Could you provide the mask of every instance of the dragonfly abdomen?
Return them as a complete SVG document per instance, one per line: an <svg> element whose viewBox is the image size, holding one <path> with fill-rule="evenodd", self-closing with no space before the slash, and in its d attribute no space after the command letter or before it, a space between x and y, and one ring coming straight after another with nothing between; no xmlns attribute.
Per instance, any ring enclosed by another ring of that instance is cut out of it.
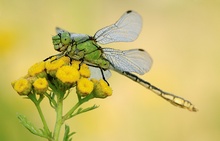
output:
<svg viewBox="0 0 220 141"><path fill-rule="evenodd" d="M198 111L197 107L196 109L195 107L190 101L186 100L183 98L169 93L165 92L149 83L150 82L144 81L144 80L129 72L119 72L121 73L134 81L138 83L146 88L150 90L159 96L168 101L172 104L179 107L187 109L194 112Z"/></svg>

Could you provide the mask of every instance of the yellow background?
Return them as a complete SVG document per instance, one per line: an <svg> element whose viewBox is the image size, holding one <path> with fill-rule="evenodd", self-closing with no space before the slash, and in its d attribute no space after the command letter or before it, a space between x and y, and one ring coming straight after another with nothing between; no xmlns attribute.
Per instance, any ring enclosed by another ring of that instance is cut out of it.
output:
<svg viewBox="0 0 220 141"><path fill-rule="evenodd" d="M31 102L19 96L12 88L10 83L27 73L27 69L33 64L40 61L49 56L57 53L53 48L51 38L55 33L55 27L59 26L71 32L82 33L92 35L99 29L113 23L127 10L131 9L137 11L142 17L144 22L142 31L139 37L135 42L129 43L114 43L105 46L122 49L142 48L149 52L154 61L151 71L145 75L140 77L146 80L164 90L176 94L189 100L198 107L199 112L195 113L175 107L157 96L153 93L123 76L113 72L109 82L114 91L112 96L103 100L97 99L90 101L87 105L91 105L96 104L101 106L97 110L81 115L68 121L67 124L71 126L71 131L75 131L78 133L73 136L73 140L82 141L119 141L121 140L132 141L220 141L220 73L220 2L216 0L122 0L95 0L89 1L81 0L55 1L0 0L0 95L0 141L20 141L29 140L34 141L45 140L29 133L17 120L16 115L18 113L24 114L35 124L41 127L41 123L39 117L35 108ZM54 123L54 111L48 107L46 99L42 106L51 129ZM68 100L66 106L67 110L72 105L71 100Z"/></svg>

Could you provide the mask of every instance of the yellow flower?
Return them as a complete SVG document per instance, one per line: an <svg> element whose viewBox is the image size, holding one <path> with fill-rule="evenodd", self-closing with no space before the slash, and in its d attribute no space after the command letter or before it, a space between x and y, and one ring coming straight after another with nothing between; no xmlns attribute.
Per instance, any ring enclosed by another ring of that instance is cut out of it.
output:
<svg viewBox="0 0 220 141"><path fill-rule="evenodd" d="M78 70L79 70L79 66L81 62L82 61L73 60L71 63L73 67L77 69Z"/></svg>
<svg viewBox="0 0 220 141"><path fill-rule="evenodd" d="M66 56L62 56L64 57L59 58L64 61L65 64L70 64L70 58Z"/></svg>
<svg viewBox="0 0 220 141"><path fill-rule="evenodd" d="M109 86L105 80L101 79L99 82L101 86L103 93L105 93L107 96L111 96L112 94L112 90Z"/></svg>
<svg viewBox="0 0 220 141"><path fill-rule="evenodd" d="M112 94L112 89L107 85L109 84L105 83L107 82L102 79L98 81L94 79L90 80L95 84L95 88L94 93L95 97L100 98L106 98L107 96L111 96Z"/></svg>
<svg viewBox="0 0 220 141"><path fill-rule="evenodd" d="M81 96L85 96L91 93L93 90L94 85L93 82L86 78L82 78L78 80L77 85L77 90L80 92Z"/></svg>
<svg viewBox="0 0 220 141"><path fill-rule="evenodd" d="M96 85L100 82L96 79L92 78L91 81Z"/></svg>
<svg viewBox="0 0 220 141"><path fill-rule="evenodd" d="M82 64L80 67L79 73L80 71L81 76L88 78L89 78L91 74L89 68L86 64Z"/></svg>
<svg viewBox="0 0 220 141"><path fill-rule="evenodd" d="M50 58L50 61L53 61L57 59L57 58L58 57L54 56Z"/></svg>
<svg viewBox="0 0 220 141"><path fill-rule="evenodd" d="M58 60L62 60L66 63L64 64L69 64L70 62L70 58L66 56L63 56L58 58L57 56L52 56L54 57L50 58L50 62L52 62Z"/></svg>
<svg viewBox="0 0 220 141"><path fill-rule="evenodd" d="M80 76L80 75L79 71L75 68L71 66L62 66L62 67L58 69L56 73L56 77L60 80L62 81L60 82L67 83L74 83L79 80Z"/></svg>
<svg viewBox="0 0 220 141"><path fill-rule="evenodd" d="M42 61L42 62L37 63L30 67L28 71L28 73L30 76L45 77L46 75L45 70L44 72L45 68L45 62Z"/></svg>
<svg viewBox="0 0 220 141"><path fill-rule="evenodd" d="M47 78L38 78L33 84L34 88L36 91L36 92L40 94L46 92L48 87L48 83L46 79Z"/></svg>
<svg viewBox="0 0 220 141"><path fill-rule="evenodd" d="M14 82L12 82L12 85L15 91L17 91L18 94L23 95L28 95L31 91L31 84L27 79L23 78L20 79Z"/></svg>
<svg viewBox="0 0 220 141"><path fill-rule="evenodd" d="M69 64L70 60L69 57L64 57L66 56L59 58L61 59L54 60L57 58L51 58L51 60L46 62L46 65L45 66L48 74L52 75L50 76L55 76L57 70L64 65L65 65Z"/></svg>

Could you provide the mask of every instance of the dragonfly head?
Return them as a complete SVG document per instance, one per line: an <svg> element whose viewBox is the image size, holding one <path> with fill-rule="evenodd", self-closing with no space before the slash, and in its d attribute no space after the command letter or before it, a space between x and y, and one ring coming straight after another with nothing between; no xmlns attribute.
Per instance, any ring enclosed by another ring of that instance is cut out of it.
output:
<svg viewBox="0 0 220 141"><path fill-rule="evenodd" d="M58 34L52 37L53 45L54 45L54 49L60 52L65 51L69 45L72 45L72 41L73 42L71 38L71 36L69 32L61 32L63 33L58 33Z"/></svg>

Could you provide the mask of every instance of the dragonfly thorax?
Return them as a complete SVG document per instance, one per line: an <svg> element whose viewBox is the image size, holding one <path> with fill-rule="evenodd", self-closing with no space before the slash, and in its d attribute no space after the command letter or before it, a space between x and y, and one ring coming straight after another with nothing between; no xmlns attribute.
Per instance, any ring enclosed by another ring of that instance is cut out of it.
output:
<svg viewBox="0 0 220 141"><path fill-rule="evenodd" d="M74 60L76 60L85 61L87 64L91 64L92 66L96 66L106 70L109 69L110 64L108 60L107 60L103 57L103 53L100 46L99 46L93 38L87 35L83 34L75 34L78 36L70 36L72 35L68 32L62 32L52 37L54 48L56 50L60 52L61 52L62 55L65 55L69 57Z"/></svg>

